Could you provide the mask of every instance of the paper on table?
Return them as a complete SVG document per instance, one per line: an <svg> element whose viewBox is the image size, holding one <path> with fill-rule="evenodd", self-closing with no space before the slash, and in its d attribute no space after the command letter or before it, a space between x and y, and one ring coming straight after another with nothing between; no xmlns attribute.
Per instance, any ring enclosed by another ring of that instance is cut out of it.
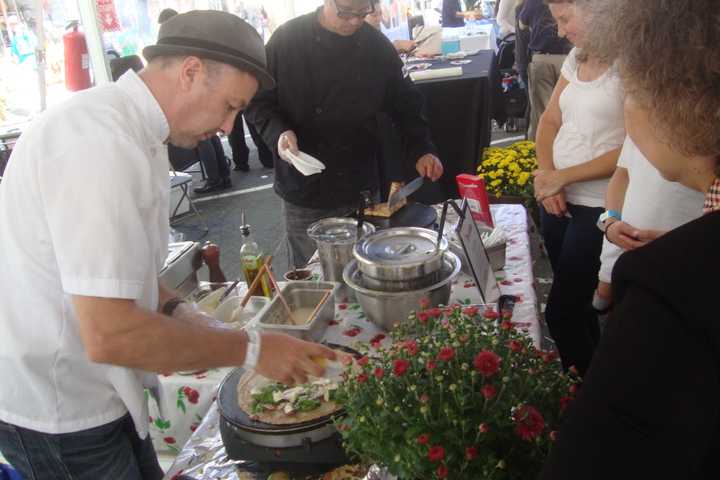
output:
<svg viewBox="0 0 720 480"><path fill-rule="evenodd" d="M463 68L459 66L457 67L453 67L411 72L410 76L413 81L417 81L441 78L462 76L463 72Z"/></svg>

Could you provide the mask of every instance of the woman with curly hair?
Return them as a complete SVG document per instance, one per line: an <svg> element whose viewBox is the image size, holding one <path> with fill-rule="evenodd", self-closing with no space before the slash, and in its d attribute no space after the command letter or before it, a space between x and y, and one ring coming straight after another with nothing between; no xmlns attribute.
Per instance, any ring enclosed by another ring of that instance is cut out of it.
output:
<svg viewBox="0 0 720 480"><path fill-rule="evenodd" d="M714 302L717 298L720 233L720 182L718 164L720 153L720 3L715 0L577 0L591 5L593 22L588 44L596 56L616 63L627 93L626 122L627 132L642 153L665 178L706 194L704 216L672 231L645 246L622 255L614 267L612 280L616 305L575 402L570 407L540 478L544 480L585 479L720 479L720 323Z"/></svg>
<svg viewBox="0 0 720 480"><path fill-rule="evenodd" d="M567 56L548 106L540 119L536 140L538 167L534 183L535 195L541 203L541 230L553 271L553 284L548 298L545 318L565 368L575 366L583 375L589 365L599 333L597 317L590 306L598 281L603 235L595 224L603 212L609 179L615 170L620 150L626 135L623 116L624 95L621 84L611 64L584 48L589 24L586 9L580 8L574 0L545 0L558 26L558 34L568 39L575 47Z"/></svg>

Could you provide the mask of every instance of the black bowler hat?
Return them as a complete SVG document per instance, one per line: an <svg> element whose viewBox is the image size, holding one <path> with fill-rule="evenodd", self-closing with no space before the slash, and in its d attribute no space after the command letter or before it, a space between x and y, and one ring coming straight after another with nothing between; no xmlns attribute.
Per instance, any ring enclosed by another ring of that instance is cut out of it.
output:
<svg viewBox="0 0 720 480"><path fill-rule="evenodd" d="M143 54L148 61L159 56L184 55L192 55L217 61L234 66L255 76L260 84L261 88L272 88L275 84L274 80L267 70L267 63L264 45L262 39L253 27L235 15L225 12L210 10L196 10L174 16L161 24L157 44L144 48Z"/></svg>

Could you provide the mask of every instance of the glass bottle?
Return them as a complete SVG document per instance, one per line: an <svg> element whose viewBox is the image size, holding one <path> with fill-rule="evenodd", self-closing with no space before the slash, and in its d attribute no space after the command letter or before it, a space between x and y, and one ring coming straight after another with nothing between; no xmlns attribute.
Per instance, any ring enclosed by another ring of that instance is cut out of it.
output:
<svg viewBox="0 0 720 480"><path fill-rule="evenodd" d="M249 287L255 279L259 271L263 264L265 257L257 242L251 237L250 226L243 221L243 224L240 228L243 238L243 242L240 250L241 262L241 268L248 286ZM261 294L269 298L271 297L271 292L269 280L267 275L263 275L255 292L259 287Z"/></svg>

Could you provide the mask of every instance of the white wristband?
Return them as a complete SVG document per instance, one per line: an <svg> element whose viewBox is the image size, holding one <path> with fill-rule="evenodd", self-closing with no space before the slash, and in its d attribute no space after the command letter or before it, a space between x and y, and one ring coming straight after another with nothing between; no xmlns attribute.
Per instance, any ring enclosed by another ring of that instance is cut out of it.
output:
<svg viewBox="0 0 720 480"><path fill-rule="evenodd" d="M257 331L253 330L246 331L248 339L246 347L246 353L244 362L242 367L247 370L251 370L256 367L259 359L261 348L261 336Z"/></svg>

